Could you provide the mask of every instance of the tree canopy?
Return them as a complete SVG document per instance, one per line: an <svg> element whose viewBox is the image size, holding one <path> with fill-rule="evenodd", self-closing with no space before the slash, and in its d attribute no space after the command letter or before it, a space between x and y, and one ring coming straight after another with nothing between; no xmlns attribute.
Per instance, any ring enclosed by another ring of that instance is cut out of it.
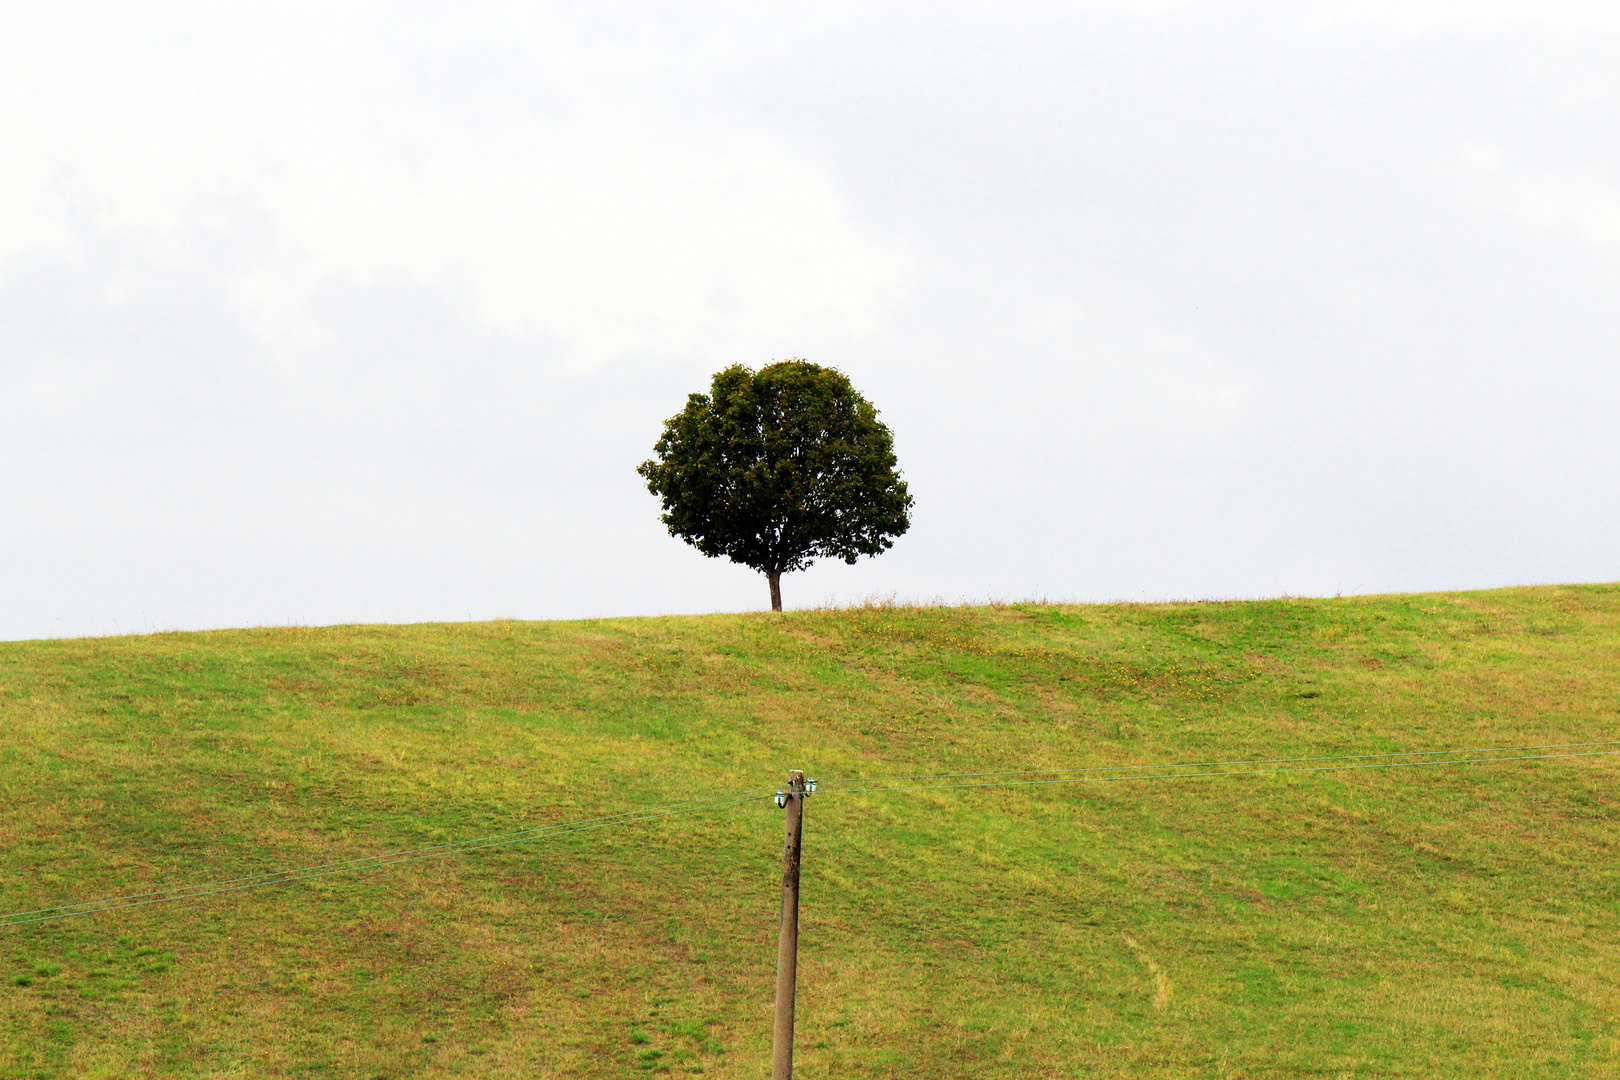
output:
<svg viewBox="0 0 1620 1080"><path fill-rule="evenodd" d="M709 394L691 394L683 411L666 421L653 458L637 466L650 491L662 499L662 520L671 532L710 557L724 556L763 572L769 580L773 610L781 610L780 574L808 567L817 558L839 558L852 565L859 556L880 554L907 530L912 499L897 469L891 432L878 418L877 411L838 370L795 359L770 364L757 371L736 364L715 374Z"/></svg>

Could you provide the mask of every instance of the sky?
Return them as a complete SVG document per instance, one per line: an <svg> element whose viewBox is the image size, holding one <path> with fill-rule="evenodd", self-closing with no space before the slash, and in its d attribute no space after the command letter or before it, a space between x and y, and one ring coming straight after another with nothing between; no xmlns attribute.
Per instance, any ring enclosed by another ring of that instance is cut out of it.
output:
<svg viewBox="0 0 1620 1080"><path fill-rule="evenodd" d="M1543 0L1001 4L313 4L4 4L0 84L0 639L244 626L667 614L768 608L764 578L670 538L636 469L663 423L721 367L799 357L842 369L882 413L915 501L912 529L879 558L821 565L783 579L786 606L897 600L1145 600L1354 594L1620 579L1620 5Z"/></svg>

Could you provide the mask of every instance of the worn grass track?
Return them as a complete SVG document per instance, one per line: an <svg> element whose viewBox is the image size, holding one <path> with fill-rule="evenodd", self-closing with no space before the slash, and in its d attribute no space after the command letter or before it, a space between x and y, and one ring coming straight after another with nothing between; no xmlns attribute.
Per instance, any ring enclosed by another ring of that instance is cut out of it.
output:
<svg viewBox="0 0 1620 1080"><path fill-rule="evenodd" d="M776 784L791 765L821 778L1563 743L1620 737L1620 585L1344 599L1150 605L899 608L576 622L269 629L0 644L0 912L239 876ZM807 811L798 1075L820 1077L1620 1077L1620 758L1572 760L1076 786L815 795ZM764 798L734 807L351 875L0 930L0 1077L764 1076L768 1058L780 813Z"/></svg>

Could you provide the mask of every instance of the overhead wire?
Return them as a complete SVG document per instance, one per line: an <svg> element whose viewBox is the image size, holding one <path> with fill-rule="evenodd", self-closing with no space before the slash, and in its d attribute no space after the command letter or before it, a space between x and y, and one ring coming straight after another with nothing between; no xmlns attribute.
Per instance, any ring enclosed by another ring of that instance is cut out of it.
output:
<svg viewBox="0 0 1620 1080"><path fill-rule="evenodd" d="M679 807L692 806L701 809L701 804L767 793L765 788L750 791L717 795L683 802L666 804L571 822L557 823L504 833L385 853L348 860L339 860L280 871L273 871L194 886L200 888L251 882L262 879L276 879L284 875L321 870L328 867L348 867L364 869L364 863L432 852L454 853L455 849L513 838L517 842L541 832L600 822L611 824L621 820ZM107 899L107 903L136 899L178 891L171 889ZM17 912L0 918L10 918L35 912ZM37 911L60 910L62 906L36 909Z"/></svg>
<svg viewBox="0 0 1620 1080"><path fill-rule="evenodd" d="M1266 759L1240 759L1158 765L1096 766L1055 769L841 778L818 782L819 793L838 794L1107 783L1141 780L1179 780L1541 760L1620 755L1620 750L1576 750L1581 747L1620 746L1620 739L1562 744ZM97 900L49 906L0 915L0 929L149 905L197 899L260 887L285 884L507 846L707 810L721 809L764 795L778 794L772 789L751 789L509 832L282 870ZM1521 750L1564 750L1570 752L1549 754L1515 754ZM1231 769L1236 765L1287 765L1295 767ZM981 777L1023 776L1027 779L979 781ZM1376 761L1371 759L1419 757L1430 760ZM1302 765L1322 761L1363 763L1358 764ZM820 789L822 784L869 784ZM917 784L891 783L908 780L937 781ZM1458 757L1467 754L1491 754L1485 757ZM1212 768L1219 771L1168 771Z"/></svg>
<svg viewBox="0 0 1620 1080"><path fill-rule="evenodd" d="M1553 754L1485 757L1479 758L1443 758L1436 760L1350 764L1272 769L1247 769L1210 772L1140 772L1123 775L1107 775L965 783L937 783L860 787L845 787L826 789L828 794L849 794L867 792L932 790L1122 782L1136 780L1184 780L1291 773L1307 773L1517 761L1543 760L1620 755L1620 749ZM907 777L906 779L931 779L927 777ZM935 779L951 779L944 775Z"/></svg>
<svg viewBox="0 0 1620 1080"><path fill-rule="evenodd" d="M848 777L818 780L818 784L870 783L917 779L938 779L998 776L1047 775L1071 773L1119 771L1133 769L1185 769L1248 765L1263 765L1306 762L1469 754L1503 753L1534 750L1568 749L1593 746L1620 746L1620 739L1558 744L1432 750L1265 759L1244 759L1147 765L1094 766L940 774L910 774L868 777Z"/></svg>
<svg viewBox="0 0 1620 1080"><path fill-rule="evenodd" d="M294 868L90 901L49 906L0 915L0 928L29 924L148 905L194 899L265 886L288 884L336 874L362 871L427 859L484 850L694 812L723 808L773 793L773 789L752 789L544 826L344 860L337 860Z"/></svg>

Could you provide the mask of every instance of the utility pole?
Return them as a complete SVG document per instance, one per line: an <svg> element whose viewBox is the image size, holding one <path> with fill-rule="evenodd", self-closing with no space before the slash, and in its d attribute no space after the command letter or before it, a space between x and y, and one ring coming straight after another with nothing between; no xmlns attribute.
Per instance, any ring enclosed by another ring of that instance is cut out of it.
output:
<svg viewBox="0 0 1620 1080"><path fill-rule="evenodd" d="M777 802L785 811L785 835L772 1061L771 1080L791 1080L794 1034L799 894L803 805L807 788L803 770L789 770L787 791L777 793Z"/></svg>

